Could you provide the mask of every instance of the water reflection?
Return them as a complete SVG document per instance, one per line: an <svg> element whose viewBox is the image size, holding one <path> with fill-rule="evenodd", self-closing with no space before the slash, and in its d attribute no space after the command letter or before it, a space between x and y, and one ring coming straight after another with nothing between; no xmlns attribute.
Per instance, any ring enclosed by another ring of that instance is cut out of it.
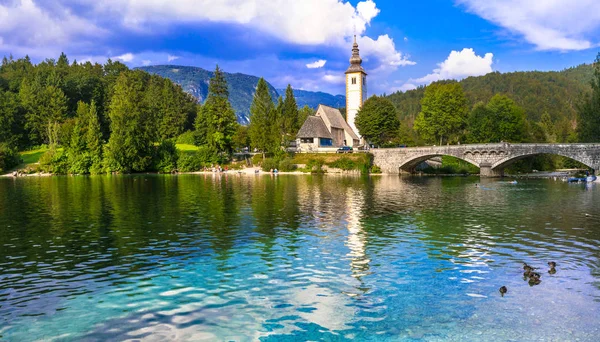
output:
<svg viewBox="0 0 600 342"><path fill-rule="evenodd" d="M236 174L210 174L206 175L162 176L157 175L0 179L0 339L126 340L131 339L195 340L366 339L445 339L518 340L530 333L551 340L594 340L598 335L600 300L600 193L596 184L589 188L551 181L523 181L516 185L490 180L475 188L476 178L431 178L304 176L243 176ZM549 260L558 262L557 274L542 273L542 284L530 288L522 278L522 261L543 268ZM502 299L497 290L502 284L510 290Z"/></svg>

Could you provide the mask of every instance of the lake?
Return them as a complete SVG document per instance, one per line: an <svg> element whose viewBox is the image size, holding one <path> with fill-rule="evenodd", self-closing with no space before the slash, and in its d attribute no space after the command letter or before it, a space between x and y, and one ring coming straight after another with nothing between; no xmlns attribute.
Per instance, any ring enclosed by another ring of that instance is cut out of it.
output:
<svg viewBox="0 0 600 342"><path fill-rule="evenodd" d="M0 178L0 341L202 340L271 341L291 340L488 341L596 341L600 339L600 184L571 184L550 180L524 180L515 185L498 179L376 176L366 178L345 176L207 174L203 175L143 175L121 176ZM523 261L539 269L541 284L530 286L523 276ZM558 263L556 274L548 274L548 260ZM497 290L503 285L509 290L503 298Z"/></svg>

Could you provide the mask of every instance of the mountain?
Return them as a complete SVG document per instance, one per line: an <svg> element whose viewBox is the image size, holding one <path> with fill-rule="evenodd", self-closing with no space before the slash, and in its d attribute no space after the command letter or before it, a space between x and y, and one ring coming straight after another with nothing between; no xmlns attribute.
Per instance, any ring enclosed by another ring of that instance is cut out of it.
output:
<svg viewBox="0 0 600 342"><path fill-rule="evenodd" d="M343 95L332 95L327 93L321 92L317 92L294 89L293 91L296 102L299 108L303 107L306 105L311 108L316 109L320 103L331 107L338 108L346 106L346 97ZM277 89L278 93L284 96L285 94L285 89Z"/></svg>
<svg viewBox="0 0 600 342"><path fill-rule="evenodd" d="M566 119L574 123L577 107L583 93L591 91L590 81L593 75L593 67L587 63L579 66L561 71L551 71L547 72L533 71L504 73L494 72L483 76L469 77L460 81L471 105L480 102L487 102L497 93L504 94L510 97L519 105L524 108L528 120L539 121L543 113L547 112L555 122ZM423 97L425 86L404 92L397 92L386 96L396 107L401 119L414 119L421 109L420 102Z"/></svg>
<svg viewBox="0 0 600 342"><path fill-rule="evenodd" d="M169 65L158 65L154 66L139 67L138 69L167 78L180 85L184 90L197 98L200 102L204 102L208 93L209 80L213 76L213 72L197 67ZM242 124L249 124L250 108L259 77L238 73L230 73L224 72L228 85L230 102L237 115L238 122ZM273 86L267 82L272 98L276 101L279 95Z"/></svg>

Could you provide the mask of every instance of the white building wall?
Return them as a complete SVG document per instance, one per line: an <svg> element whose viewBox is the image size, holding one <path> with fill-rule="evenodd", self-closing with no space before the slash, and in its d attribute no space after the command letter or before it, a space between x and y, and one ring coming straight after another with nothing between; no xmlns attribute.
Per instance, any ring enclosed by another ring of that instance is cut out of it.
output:
<svg viewBox="0 0 600 342"><path fill-rule="evenodd" d="M356 134L360 136L359 132L355 124L355 119L358 111L366 99L367 94L366 87L366 77L363 73L357 72L359 73L350 73L346 74L346 111L347 121L350 126ZM357 79L355 85L351 82L353 78ZM352 143L347 143L350 145ZM363 86L363 82L365 83Z"/></svg>

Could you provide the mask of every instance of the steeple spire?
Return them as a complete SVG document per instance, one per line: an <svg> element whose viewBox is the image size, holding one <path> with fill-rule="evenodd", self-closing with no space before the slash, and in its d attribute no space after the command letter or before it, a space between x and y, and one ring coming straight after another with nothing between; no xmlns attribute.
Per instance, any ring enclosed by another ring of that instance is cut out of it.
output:
<svg viewBox="0 0 600 342"><path fill-rule="evenodd" d="M352 55L349 61L350 61L350 66L347 70L346 73L357 72L367 73L364 70L361 65L362 64L362 60L359 54L359 50L358 45L356 39L356 35L354 35L353 46L352 51Z"/></svg>

